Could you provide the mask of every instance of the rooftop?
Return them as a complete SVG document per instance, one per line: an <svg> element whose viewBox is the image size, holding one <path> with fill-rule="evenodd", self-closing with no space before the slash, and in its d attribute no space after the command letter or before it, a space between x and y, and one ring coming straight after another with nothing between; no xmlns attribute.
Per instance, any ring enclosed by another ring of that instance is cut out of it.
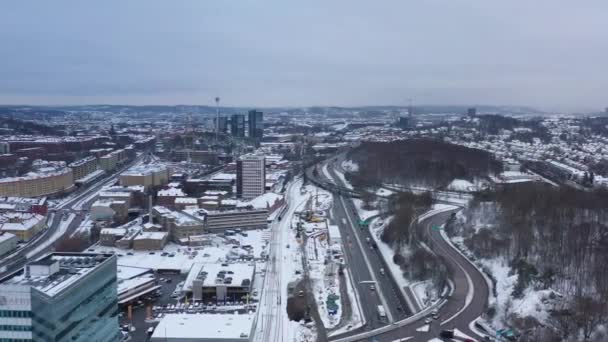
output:
<svg viewBox="0 0 608 342"><path fill-rule="evenodd" d="M114 256L110 254L86 253L52 253L46 255L39 259L25 266L27 267L0 280L0 286L5 285L14 285L29 286L33 287L49 296L56 296L100 265ZM58 268L54 271L50 270L47 274L40 273L26 274L26 268L33 266L51 266L57 264Z"/></svg>
<svg viewBox="0 0 608 342"><path fill-rule="evenodd" d="M216 341L244 339L248 338L251 331L255 316L250 314L167 314L159 323L154 331L152 338L156 340L169 339L207 339Z"/></svg>

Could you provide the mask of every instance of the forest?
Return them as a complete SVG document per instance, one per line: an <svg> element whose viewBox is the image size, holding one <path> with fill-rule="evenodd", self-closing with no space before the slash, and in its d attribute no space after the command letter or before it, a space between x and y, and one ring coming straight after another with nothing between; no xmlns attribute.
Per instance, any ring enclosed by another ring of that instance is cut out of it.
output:
<svg viewBox="0 0 608 342"><path fill-rule="evenodd" d="M448 143L437 140L423 139L411 139L391 142L366 142L350 152L347 157L359 165L358 171L347 175L350 182L356 187L361 187L377 185L383 183L429 186L435 188L445 186L455 179L462 179L473 180L480 177L485 177L489 174L500 172L502 167L489 152Z"/></svg>
<svg viewBox="0 0 608 342"><path fill-rule="evenodd" d="M503 258L509 260L511 270L519 276L511 296L520 299L527 288L555 290L566 298L551 309L550 324L545 329L545 333L557 334L562 341L572 337L574 331L581 331L582 336L589 337L598 324L605 323L608 318L608 271L608 228L606 224L608 217L608 190L582 191L567 187L554 187L541 183L507 187L479 196L465 212L466 218L449 224L446 228L447 234L463 236L465 245L480 258Z"/></svg>

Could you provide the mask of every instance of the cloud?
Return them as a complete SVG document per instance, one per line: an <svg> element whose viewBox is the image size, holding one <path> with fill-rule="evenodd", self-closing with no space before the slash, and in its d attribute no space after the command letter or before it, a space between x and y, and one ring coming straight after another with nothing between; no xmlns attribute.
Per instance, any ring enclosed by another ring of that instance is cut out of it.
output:
<svg viewBox="0 0 608 342"><path fill-rule="evenodd" d="M329 105L404 104L408 97L419 103L456 104L520 104L560 108L603 107L608 80L601 73L608 68L608 15L608 2L591 1L580 4L548 0L529 1L489 2L468 0L411 2L399 1L310 1L299 3L279 1L207 1L187 0L175 2L153 0L88 2L58 0L46 2L14 2L4 5L0 17L0 101L6 103L82 103L86 101L142 104L211 103L214 96L220 95L226 104L260 106L287 105Z"/></svg>

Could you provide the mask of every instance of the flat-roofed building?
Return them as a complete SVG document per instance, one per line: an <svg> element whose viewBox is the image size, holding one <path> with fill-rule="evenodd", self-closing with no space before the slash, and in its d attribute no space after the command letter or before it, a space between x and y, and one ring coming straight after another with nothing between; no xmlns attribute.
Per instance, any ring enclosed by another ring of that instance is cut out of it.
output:
<svg viewBox="0 0 608 342"><path fill-rule="evenodd" d="M94 156L90 156L85 158L78 160L69 164L68 167L72 169L74 179L77 180L81 179L94 172L98 170L98 164L97 160Z"/></svg>
<svg viewBox="0 0 608 342"><path fill-rule="evenodd" d="M246 297L251 291L255 273L255 264L243 263L232 263L228 264L212 263L194 263L191 268L183 286L182 291L188 293L192 293L192 299L196 301L208 302L209 301L247 301Z"/></svg>
<svg viewBox="0 0 608 342"><path fill-rule="evenodd" d="M52 253L28 264L21 270L0 279L0 293L3 299L0 303L0 337L0 341L116 341L120 340L117 303L116 256L109 254L83 253Z"/></svg>
<svg viewBox="0 0 608 342"><path fill-rule="evenodd" d="M133 250L162 250L168 240L169 234L166 232L158 232L146 231L141 233L134 237L133 242Z"/></svg>
<svg viewBox="0 0 608 342"><path fill-rule="evenodd" d="M151 342L248 342L253 341L255 330L255 315L250 313L240 314L206 314L168 314L164 316L156 327L150 339ZM201 327L214 327L211 329L201 329Z"/></svg>

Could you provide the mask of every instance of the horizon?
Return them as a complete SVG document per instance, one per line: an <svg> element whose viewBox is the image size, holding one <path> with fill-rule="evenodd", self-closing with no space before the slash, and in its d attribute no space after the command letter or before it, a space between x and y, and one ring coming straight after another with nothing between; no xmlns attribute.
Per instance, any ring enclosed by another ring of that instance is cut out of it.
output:
<svg viewBox="0 0 608 342"><path fill-rule="evenodd" d="M604 30L608 3L597 1L556 6L553 1L485 3L469 0L406 3L391 1L382 6L358 1L315 2L303 4L287 4L277 1L260 4L254 1L218 2L184 1L177 4L154 0L125 2L113 0L98 4L85 4L60 0L50 3L10 3L0 14L0 35L5 43L0 49L4 59L0 69L0 102L10 104L43 105L83 105L93 103L140 105L167 105L203 102L220 95L222 102L233 107L249 104L255 107L366 106L370 103L406 104L409 98L416 103L435 103L439 105L468 105L481 102L538 108L544 111L600 111L608 105L604 94L608 81L598 70L608 69L608 31ZM567 27L557 26L555 22L570 22Z"/></svg>

